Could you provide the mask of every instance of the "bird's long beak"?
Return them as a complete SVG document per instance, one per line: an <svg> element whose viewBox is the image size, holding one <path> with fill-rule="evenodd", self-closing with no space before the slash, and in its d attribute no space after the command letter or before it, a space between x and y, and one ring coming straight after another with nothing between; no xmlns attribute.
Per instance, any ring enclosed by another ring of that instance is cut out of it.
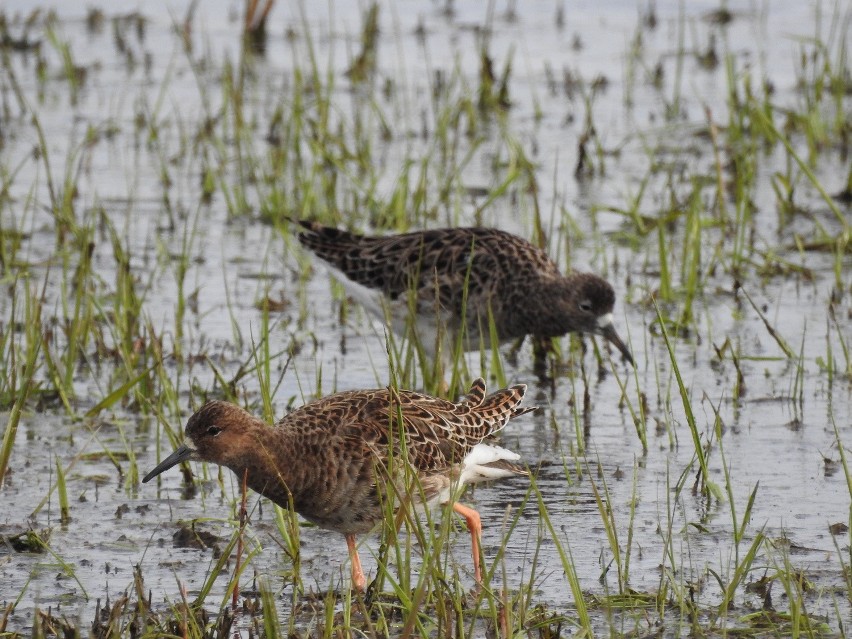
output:
<svg viewBox="0 0 852 639"><path fill-rule="evenodd" d="M147 474L141 481L145 483L165 471L182 462L193 459L196 450L185 444L183 444Z"/></svg>
<svg viewBox="0 0 852 639"><path fill-rule="evenodd" d="M600 334L617 348L628 362L635 366L633 357L629 349L619 336L614 326L612 319L612 314L608 314L598 319L598 323Z"/></svg>

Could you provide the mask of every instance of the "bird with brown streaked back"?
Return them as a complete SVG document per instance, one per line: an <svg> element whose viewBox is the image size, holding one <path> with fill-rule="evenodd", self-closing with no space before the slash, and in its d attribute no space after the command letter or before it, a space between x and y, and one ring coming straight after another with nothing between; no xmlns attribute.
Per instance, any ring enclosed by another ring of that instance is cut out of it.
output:
<svg viewBox="0 0 852 639"><path fill-rule="evenodd" d="M234 404L213 400L202 407L186 422L185 443L143 477L144 483L177 464L191 460L212 462L229 468L252 489L286 509L291 502L296 512L319 526L345 534L351 560L352 584L362 591L367 584L355 544L355 536L369 532L383 519L382 494L402 495L411 505L424 507L448 502L466 520L471 536L475 580L481 582L479 547L481 524L478 512L456 501L467 484L529 474L517 464L519 455L487 441L511 419L535 409L520 406L526 387L519 385L487 395L484 380L478 378L462 401L454 402L410 391L385 389L345 391L319 399L291 412L273 427ZM389 485L393 491L381 493Z"/></svg>
<svg viewBox="0 0 852 639"><path fill-rule="evenodd" d="M300 228L297 234L300 243L322 261L355 299L381 320L389 319L393 331L403 336L413 317L417 337L432 358L440 350L450 352L459 331L465 336L464 350L477 350L481 342L488 343L491 321L501 342L530 335L542 341L574 332L601 335L616 347L627 361L634 363L631 351L618 335L613 322L615 292L607 281L593 273L571 272L564 276L546 253L520 237L498 229L478 227L436 229L384 236L367 236L309 221L293 220Z"/></svg>

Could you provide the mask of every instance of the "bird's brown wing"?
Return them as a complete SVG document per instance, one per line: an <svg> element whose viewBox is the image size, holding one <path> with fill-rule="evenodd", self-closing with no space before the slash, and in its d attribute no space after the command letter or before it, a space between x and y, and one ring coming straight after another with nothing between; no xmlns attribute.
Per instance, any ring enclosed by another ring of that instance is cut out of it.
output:
<svg viewBox="0 0 852 639"><path fill-rule="evenodd" d="M447 308L460 315L466 302L469 308L484 309L491 298L500 295L501 288L511 278L560 274L558 268L546 254L522 238L496 229L475 227L438 229L387 236L364 236L315 223L300 221L299 240L304 246L356 283L381 291L392 301L414 291L418 307Z"/></svg>
<svg viewBox="0 0 852 639"><path fill-rule="evenodd" d="M469 393L461 402L457 403L409 391L396 391L389 389L373 390L371 397L361 405L345 428L354 445L365 445L383 464L387 464L393 455L404 453L405 457L418 472L441 472L461 462L474 446L502 428L510 419L534 410L534 407L520 407L526 387L519 385L486 396L484 380L475 381Z"/></svg>

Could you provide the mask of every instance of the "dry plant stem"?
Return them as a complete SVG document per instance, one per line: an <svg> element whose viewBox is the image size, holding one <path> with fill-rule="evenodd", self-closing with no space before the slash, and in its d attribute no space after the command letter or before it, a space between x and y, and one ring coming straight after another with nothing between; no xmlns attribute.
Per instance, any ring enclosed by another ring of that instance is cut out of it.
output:
<svg viewBox="0 0 852 639"><path fill-rule="evenodd" d="M725 198L726 188L722 161L720 151L719 136L718 127L713 119L712 111L709 107L705 106L705 112L712 142L717 183L717 201L719 213L723 219L727 220L727 213L725 203Z"/></svg>
<svg viewBox="0 0 852 639"><path fill-rule="evenodd" d="M765 316L746 291L744 287L739 288L761 320L768 332L789 359L795 359L795 354L783 338L769 322Z"/></svg>

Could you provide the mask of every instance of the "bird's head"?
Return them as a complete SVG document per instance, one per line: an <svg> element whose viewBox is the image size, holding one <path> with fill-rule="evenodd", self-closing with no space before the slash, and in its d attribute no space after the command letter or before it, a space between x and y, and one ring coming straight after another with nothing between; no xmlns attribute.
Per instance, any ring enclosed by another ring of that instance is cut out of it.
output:
<svg viewBox="0 0 852 639"><path fill-rule="evenodd" d="M567 307L562 311L571 315L574 330L600 335L614 345L630 363L634 364L632 354L615 329L613 319L613 310L615 302L615 292L611 285L601 277L588 273L577 273L567 279L565 293L561 298L561 303Z"/></svg>
<svg viewBox="0 0 852 639"><path fill-rule="evenodd" d="M240 458L251 453L253 446L251 432L258 420L241 408L231 403L215 400L207 403L190 417L185 428L185 442L144 477L143 483L147 482L163 472L182 462L193 460L210 462L225 466L231 467L238 463Z"/></svg>

